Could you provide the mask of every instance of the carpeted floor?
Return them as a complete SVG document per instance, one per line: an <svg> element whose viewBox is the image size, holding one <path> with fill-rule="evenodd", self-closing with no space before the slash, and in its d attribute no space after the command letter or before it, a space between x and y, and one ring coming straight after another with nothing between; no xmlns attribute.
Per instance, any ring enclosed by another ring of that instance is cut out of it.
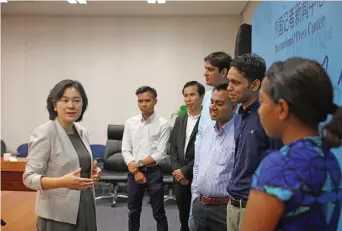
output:
<svg viewBox="0 0 342 231"><path fill-rule="evenodd" d="M97 202L97 211L98 231L128 231L128 215L127 202L123 199L119 199L115 208L111 208L111 199L102 199ZM156 231L156 223L152 215L152 210L150 204L147 203L147 198L145 195L143 206L143 210L141 216L141 222L140 231ZM167 215L169 227L169 231L179 231L180 227L178 215L178 210L176 206L175 201L169 201L165 204Z"/></svg>

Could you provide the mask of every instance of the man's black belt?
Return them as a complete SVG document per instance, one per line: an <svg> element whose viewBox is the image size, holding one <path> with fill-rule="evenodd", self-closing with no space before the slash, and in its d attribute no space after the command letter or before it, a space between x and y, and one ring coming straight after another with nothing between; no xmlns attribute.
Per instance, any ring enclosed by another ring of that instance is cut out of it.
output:
<svg viewBox="0 0 342 231"><path fill-rule="evenodd" d="M247 202L247 200L241 200L235 199L232 197L230 197L230 203L235 207L242 208L246 208Z"/></svg>

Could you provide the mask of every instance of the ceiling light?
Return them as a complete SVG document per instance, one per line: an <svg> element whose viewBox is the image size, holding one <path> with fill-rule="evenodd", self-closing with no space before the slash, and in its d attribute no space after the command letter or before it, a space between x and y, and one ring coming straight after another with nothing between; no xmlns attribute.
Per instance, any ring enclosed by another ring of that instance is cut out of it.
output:
<svg viewBox="0 0 342 231"><path fill-rule="evenodd" d="M77 4L77 1L75 0L67 0L68 3L73 4Z"/></svg>
<svg viewBox="0 0 342 231"><path fill-rule="evenodd" d="M155 4L156 2L156 0L147 0L147 2L151 4Z"/></svg>
<svg viewBox="0 0 342 231"><path fill-rule="evenodd" d="M162 4L166 3L166 0L158 0L156 1L160 4Z"/></svg>
<svg viewBox="0 0 342 231"><path fill-rule="evenodd" d="M0 3L8 3L8 1L6 0L0 0Z"/></svg>
<svg viewBox="0 0 342 231"><path fill-rule="evenodd" d="M87 1L85 0L76 0L79 2L77 3L83 4L87 4Z"/></svg>

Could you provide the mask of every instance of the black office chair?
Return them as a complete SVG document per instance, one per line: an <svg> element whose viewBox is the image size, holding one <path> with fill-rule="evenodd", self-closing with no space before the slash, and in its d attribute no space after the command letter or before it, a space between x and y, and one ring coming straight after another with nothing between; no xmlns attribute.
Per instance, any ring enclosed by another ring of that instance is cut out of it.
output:
<svg viewBox="0 0 342 231"><path fill-rule="evenodd" d="M111 184L113 187L113 192L102 196L96 197L96 200L107 198L113 198L112 207L115 207L118 198L123 198L127 199L127 195L123 193L118 192L120 188L127 188L128 170L127 166L124 161L121 151L122 138L124 129L124 125L109 125L107 133L108 138L105 151L103 162L104 163L102 172L100 182L105 182Z"/></svg>
<svg viewBox="0 0 342 231"><path fill-rule="evenodd" d="M162 163L160 163L160 166L163 173L163 182L168 191L168 195L164 195L164 203L171 200L176 200L174 193L174 178L172 174L173 170L171 164L169 153L170 153L170 148L171 146L169 142L167 149L167 156L166 160ZM171 130L170 132L172 132Z"/></svg>
<svg viewBox="0 0 342 231"><path fill-rule="evenodd" d="M1 150L0 148L1 156L2 158L3 154L7 152L7 148L5 143L2 139L1 142Z"/></svg>
<svg viewBox="0 0 342 231"><path fill-rule="evenodd" d="M173 189L174 183L174 179L172 175L173 170L168 156L167 160L159 165L160 166L163 173L163 182L167 188L168 190L168 194L166 195L164 195L164 203L171 200L176 200L174 193L174 187Z"/></svg>

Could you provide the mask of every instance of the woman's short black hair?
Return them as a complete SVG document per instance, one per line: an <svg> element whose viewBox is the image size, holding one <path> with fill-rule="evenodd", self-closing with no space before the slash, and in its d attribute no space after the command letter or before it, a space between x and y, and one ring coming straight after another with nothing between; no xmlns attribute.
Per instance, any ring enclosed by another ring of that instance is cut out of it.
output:
<svg viewBox="0 0 342 231"><path fill-rule="evenodd" d="M84 89L81 83L77 81L73 80L65 79L67 80L63 80L56 84L50 92L47 98L47 109L49 113L49 119L51 120L55 120L57 116L57 112L54 109L55 104L62 98L64 93L67 88L74 88L79 91L80 94L82 98L82 111L80 117L75 121L77 122L81 121L83 117L83 115L86 110L88 103L88 99Z"/></svg>
<svg viewBox="0 0 342 231"><path fill-rule="evenodd" d="M315 129L317 129L319 124L327 119L328 114L332 114L333 116L332 120L324 127L325 134L324 135L330 146L333 147L341 146L342 136L342 108L333 103L333 87L329 76L323 67L317 62L312 60L301 58L291 58L287 60L273 63L267 72L268 83L264 91L273 99L275 103L282 98L288 103L290 112L298 117L302 122Z"/></svg>

